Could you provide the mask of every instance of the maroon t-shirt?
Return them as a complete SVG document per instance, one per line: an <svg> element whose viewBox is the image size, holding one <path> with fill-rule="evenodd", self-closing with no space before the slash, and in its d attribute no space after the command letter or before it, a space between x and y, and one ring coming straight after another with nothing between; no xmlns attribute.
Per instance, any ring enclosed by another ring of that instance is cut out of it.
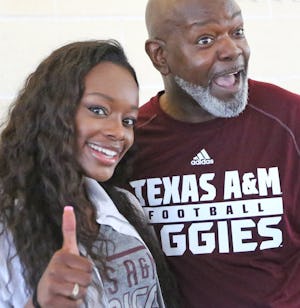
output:
<svg viewBox="0 0 300 308"><path fill-rule="evenodd" d="M146 213L156 230L164 251L178 280L185 303L184 307L194 308L205 307L300 307L300 96L286 91L273 85L249 80L249 102L244 112L239 117L228 119L217 119L203 123L186 123L174 120L164 113L160 108L157 96L141 107L137 126L136 141L139 149L133 178L130 183L132 190L140 201Z"/></svg>

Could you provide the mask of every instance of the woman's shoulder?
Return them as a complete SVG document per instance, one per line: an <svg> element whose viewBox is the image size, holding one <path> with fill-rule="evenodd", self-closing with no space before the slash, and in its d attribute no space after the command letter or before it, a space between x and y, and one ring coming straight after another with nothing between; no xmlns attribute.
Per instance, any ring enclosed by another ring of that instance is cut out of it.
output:
<svg viewBox="0 0 300 308"><path fill-rule="evenodd" d="M12 235L0 222L0 269L1 267L0 276L0 307L19 307L23 306L26 302L29 295L26 294L25 288L25 284L24 279L22 274L23 270L18 256L16 250L12 236Z"/></svg>
<svg viewBox="0 0 300 308"><path fill-rule="evenodd" d="M118 187L116 187L117 191L118 191L126 195L126 196L132 205L135 206L136 209L140 211L143 216L144 214L144 213L140 204L140 203L136 197L131 192L126 189Z"/></svg>
<svg viewBox="0 0 300 308"><path fill-rule="evenodd" d="M0 258L1 262L2 260L2 259L10 256L11 257L14 253L15 255L15 247L13 241L12 235L11 234L5 226L1 223L0 224L0 252L1 250Z"/></svg>

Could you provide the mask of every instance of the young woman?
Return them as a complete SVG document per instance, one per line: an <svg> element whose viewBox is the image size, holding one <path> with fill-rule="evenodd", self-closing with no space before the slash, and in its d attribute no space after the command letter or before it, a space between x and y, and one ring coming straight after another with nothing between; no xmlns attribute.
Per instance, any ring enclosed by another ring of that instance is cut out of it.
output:
<svg viewBox="0 0 300 308"><path fill-rule="evenodd" d="M134 70L129 64L121 46L115 40L75 42L55 51L39 65L35 72L30 75L12 107L7 125L1 135L0 156L0 307L112 307L164 307L161 290L168 305L174 308L174 286L162 253L135 200L128 192L117 188L114 184L125 178L130 166L125 154L132 145L134 137L134 126L138 111L138 84ZM115 167L122 160L115 173ZM156 277L159 272L160 284Z"/></svg>

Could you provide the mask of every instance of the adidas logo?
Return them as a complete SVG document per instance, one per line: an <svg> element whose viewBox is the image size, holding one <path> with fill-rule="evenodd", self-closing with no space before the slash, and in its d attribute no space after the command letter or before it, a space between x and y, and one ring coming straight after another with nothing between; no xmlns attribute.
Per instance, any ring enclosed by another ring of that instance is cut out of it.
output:
<svg viewBox="0 0 300 308"><path fill-rule="evenodd" d="M213 164L214 162L214 161L208 154L205 149L202 149L193 159L191 162L191 165L206 165Z"/></svg>

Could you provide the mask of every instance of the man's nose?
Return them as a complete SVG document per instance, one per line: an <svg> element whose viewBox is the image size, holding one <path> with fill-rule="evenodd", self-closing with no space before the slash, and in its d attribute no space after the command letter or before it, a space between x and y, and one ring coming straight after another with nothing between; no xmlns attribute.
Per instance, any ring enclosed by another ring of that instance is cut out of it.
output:
<svg viewBox="0 0 300 308"><path fill-rule="evenodd" d="M234 60L238 57L243 53L242 49L239 45L239 42L235 39L230 37L230 35L224 35L223 37L219 38L218 47L218 56L220 60L225 61L230 61Z"/></svg>

